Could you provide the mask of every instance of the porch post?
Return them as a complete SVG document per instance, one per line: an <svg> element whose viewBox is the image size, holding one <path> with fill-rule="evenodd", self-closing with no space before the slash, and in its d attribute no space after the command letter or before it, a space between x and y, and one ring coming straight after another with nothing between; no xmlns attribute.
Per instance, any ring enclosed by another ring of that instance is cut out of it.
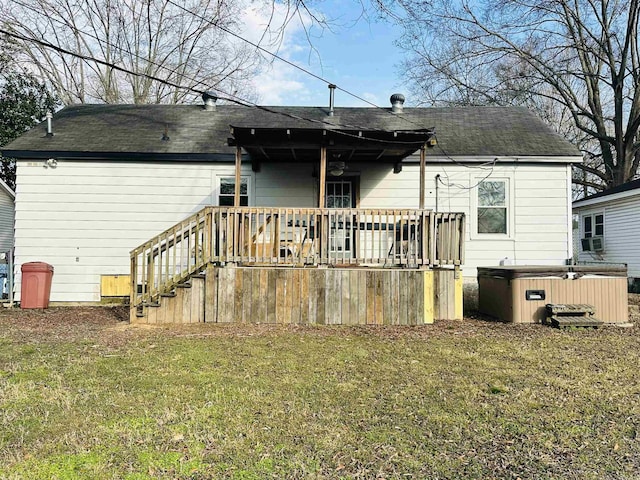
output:
<svg viewBox="0 0 640 480"><path fill-rule="evenodd" d="M425 206L425 176L426 154L426 144L423 144L420 149L420 162L419 185L420 190L419 199L419 208L424 210Z"/></svg>
<svg viewBox="0 0 640 480"><path fill-rule="evenodd" d="M318 208L325 208L325 204L326 170L326 156L327 152L326 150L326 146L322 145L320 152L320 159L319 182L319 189Z"/></svg>
<svg viewBox="0 0 640 480"><path fill-rule="evenodd" d="M242 153L240 145L236 146L235 163L235 175L234 198L234 207L240 207L241 175L241 155Z"/></svg>

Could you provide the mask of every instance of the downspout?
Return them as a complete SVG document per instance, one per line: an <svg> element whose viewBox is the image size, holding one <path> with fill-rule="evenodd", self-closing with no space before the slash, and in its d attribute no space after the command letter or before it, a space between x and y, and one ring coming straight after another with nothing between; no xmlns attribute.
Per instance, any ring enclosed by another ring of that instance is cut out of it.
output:
<svg viewBox="0 0 640 480"><path fill-rule="evenodd" d="M420 190L419 197L419 209L422 210L425 208L425 177L426 155L426 143L420 147L420 162L419 185Z"/></svg>
<svg viewBox="0 0 640 480"><path fill-rule="evenodd" d="M439 192L440 174L435 175L435 213L438 213L439 197Z"/></svg>

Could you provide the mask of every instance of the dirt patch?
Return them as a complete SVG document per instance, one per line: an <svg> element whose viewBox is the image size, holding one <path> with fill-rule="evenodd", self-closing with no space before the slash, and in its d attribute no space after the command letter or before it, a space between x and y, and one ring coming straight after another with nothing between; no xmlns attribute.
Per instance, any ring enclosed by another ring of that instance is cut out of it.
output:
<svg viewBox="0 0 640 480"><path fill-rule="evenodd" d="M24 310L16 308L0 310L0 330L14 339L20 341L59 341L84 339L89 340L108 340L116 330L128 329L128 308L124 307L55 307L44 310L38 309L28 309Z"/></svg>
<svg viewBox="0 0 640 480"><path fill-rule="evenodd" d="M58 342L85 341L116 348L144 338L163 337L203 338L210 337L245 337L293 334L315 337L334 336L368 336L390 339L426 339L440 336L467 337L503 337L517 339L558 335L557 330L532 324L507 324L494 321L487 317L470 312L468 317L461 321L437 321L434 325L416 326L323 326L301 325L245 324L129 325L128 320L128 308L120 306L114 307L58 307L45 310L31 310L9 309L0 310L0 331L4 337L19 342ZM630 321L640 322L640 294L630 295ZM608 328L606 335L637 335L638 329ZM602 330L582 330L580 335L601 335Z"/></svg>

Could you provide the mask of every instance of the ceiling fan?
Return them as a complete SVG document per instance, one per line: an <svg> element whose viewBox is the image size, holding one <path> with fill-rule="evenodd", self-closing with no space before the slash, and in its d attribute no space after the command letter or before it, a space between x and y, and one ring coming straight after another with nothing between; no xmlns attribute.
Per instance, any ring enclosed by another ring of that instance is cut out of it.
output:
<svg viewBox="0 0 640 480"><path fill-rule="evenodd" d="M342 176L344 172L347 168L346 163L343 161L332 161L328 163L328 173L332 176Z"/></svg>

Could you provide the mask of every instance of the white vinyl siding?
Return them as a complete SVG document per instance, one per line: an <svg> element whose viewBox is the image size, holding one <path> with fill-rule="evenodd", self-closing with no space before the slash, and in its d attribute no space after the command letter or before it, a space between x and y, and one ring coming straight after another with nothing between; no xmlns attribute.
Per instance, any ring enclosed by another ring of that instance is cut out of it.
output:
<svg viewBox="0 0 640 480"><path fill-rule="evenodd" d="M291 163L272 163L262 162L260 172L255 173L255 205L267 207L303 207L312 208L318 206L317 191L317 176L313 176L314 169L310 163L295 164Z"/></svg>
<svg viewBox="0 0 640 480"><path fill-rule="evenodd" d="M475 277L477 266L494 266L506 258L509 262L520 265L561 265L572 255L569 212L570 199L569 194L570 179L566 165L545 163L517 165L496 165L492 168L472 168L459 164L436 164L427 162L425 184L425 208L436 209L436 186L437 184L438 212L464 212L467 220L465 263L462 268L465 277ZM360 207L365 208L417 208L419 203L419 166L413 163L404 165L401 173L395 175L389 165L368 166L361 169ZM475 235L471 233L476 223L473 219L475 187L484 176L489 180L493 178L509 179L512 211L508 214L514 227L508 235ZM436 180L436 175L440 175L440 180Z"/></svg>
<svg viewBox="0 0 640 480"><path fill-rule="evenodd" d="M7 252L13 247L14 231L14 197L6 191L3 187L0 187L0 252Z"/></svg>
<svg viewBox="0 0 640 480"><path fill-rule="evenodd" d="M580 252L578 259L583 262L594 262L625 263L628 267L628 277L640 278L640 191L636 196L628 197L618 200L608 202L604 200L596 205L578 208L574 211L580 215L580 238L584 238L585 234L583 220L584 216L589 215L604 214L604 252Z"/></svg>
<svg viewBox="0 0 640 480"><path fill-rule="evenodd" d="M100 274L127 274L129 270L129 251L207 205L216 204L218 195L216 179L220 176L234 176L234 164L71 161L59 160L56 168L42 168L42 162L18 161L18 186L16 206L16 252L17 292L20 292L20 264L31 261L42 261L52 264L55 268L51 299L55 302L99 301L100 297ZM497 165L489 172L453 164L430 164L426 168L425 208L436 209L436 184L439 212L464 212L467 216L466 260L463 270L465 276L475 277L477 266L498 265L501 259L507 258L518 264L562 264L571 254L568 209L568 170L566 166L547 163L520 165ZM252 172L250 163L245 161L241 175L249 177L249 203L256 206L313 207L317 206L318 180L312 164L262 163L260 172ZM419 201L419 169L417 163L408 163L400 174L393 174L391 164L349 164L348 175L360 176L360 208L417 208ZM477 177L488 174L495 178L509 178L513 195L513 231L510 238L471 239L469 224L472 212L472 198Z"/></svg>
<svg viewBox="0 0 640 480"><path fill-rule="evenodd" d="M234 176L234 164L153 163L149 162L76 162L59 160L56 168L43 168L41 162L18 161L18 181L16 207L16 292L20 292L20 264L32 261L44 261L54 266L51 300L55 302L100 301L100 274L129 274L129 252L137 246L212 202L218 193L212 181L213 173ZM243 175L251 175L250 165L243 169Z"/></svg>
<svg viewBox="0 0 640 480"><path fill-rule="evenodd" d="M204 207L217 204L219 196L218 177L235 177L234 164L82 161L59 161L56 168L43 168L41 161L18 161L18 189L16 207L16 263L18 300L20 289L20 264L32 261L42 261L52 264L55 270L51 296L53 302L100 301L100 274L129 274L129 251ZM249 178L249 205L293 207L313 207L317 205L317 189L312 166L280 163L263 164L260 173L252 173L250 162L244 162L241 176Z"/></svg>

